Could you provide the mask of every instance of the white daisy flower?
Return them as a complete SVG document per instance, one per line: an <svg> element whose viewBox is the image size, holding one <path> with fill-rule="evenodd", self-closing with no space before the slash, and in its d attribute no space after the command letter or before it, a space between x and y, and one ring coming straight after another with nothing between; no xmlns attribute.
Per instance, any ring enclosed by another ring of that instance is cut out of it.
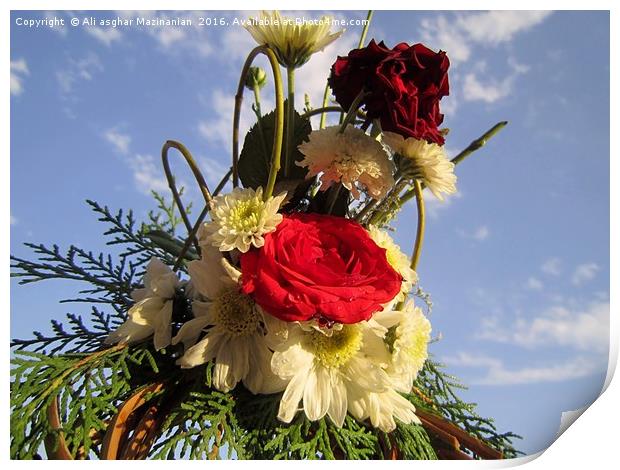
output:
<svg viewBox="0 0 620 470"><path fill-rule="evenodd" d="M268 346L265 336L271 322L278 321L264 314L251 298L241 293L238 284L240 272L226 261L224 257L216 250L205 250L201 260L191 262L188 268L194 287L209 301L205 302L193 301L193 312L196 317L183 325L173 340L174 344L182 342L189 347L177 363L183 368L191 368L215 359L213 381L214 385L219 391L227 392L233 388L241 381L253 393L272 393L284 389L284 382L271 372L270 365L272 354ZM207 334L200 341L196 342L205 329Z"/></svg>
<svg viewBox="0 0 620 470"><path fill-rule="evenodd" d="M171 323L173 308L173 300L176 290L180 283L179 278L172 270L158 259L152 258L147 266L143 280L144 288L135 290L131 293L132 299L137 302L128 310L128 319L115 331L111 333L105 340L105 344L118 344L135 343L147 338L152 335L155 348L160 349L169 345L171 340Z"/></svg>
<svg viewBox="0 0 620 470"><path fill-rule="evenodd" d="M220 251L230 251L236 249L243 253L247 252L251 246L259 248L264 245L264 235L275 230L282 219L282 215L278 211L287 193L280 194L263 202L263 191L260 186L256 191L250 188L236 188L230 193L215 197L213 207L210 213L212 220L204 224L199 235L200 244L208 244L218 247Z"/></svg>
<svg viewBox="0 0 620 470"><path fill-rule="evenodd" d="M354 417L361 421L369 419L373 426L385 432L392 432L396 427L396 423L395 418L406 424L414 423L419 424L421 423L415 412L415 406L393 389L389 389L381 393L372 393L350 397L349 410Z"/></svg>
<svg viewBox="0 0 620 470"><path fill-rule="evenodd" d="M406 393L410 392L417 375L422 368L428 356L427 349L431 333L431 324L419 307L415 306L413 300L408 300L400 311L384 311L376 313L371 320L372 325L376 327L375 332L383 328L385 332L385 341L391 353L391 360L387 371L396 390Z"/></svg>
<svg viewBox="0 0 620 470"><path fill-rule="evenodd" d="M391 383L384 369L391 359L382 339L365 322L355 324L345 325L338 329L324 330L290 322L288 335L282 343L276 346L271 363L272 370L281 378L288 382L280 403L278 418L282 421L289 423L300 409L300 405L309 420L316 421L327 415L338 427L343 425L351 398L365 397L373 392L380 393L389 391Z"/></svg>
<svg viewBox="0 0 620 470"><path fill-rule="evenodd" d="M411 166L411 176L423 182L439 200L443 200L443 193L448 194L456 193L456 184L457 178L454 172L454 164L450 162L445 153L444 147L434 143L429 143L424 140L420 140L413 138L404 138L399 134L388 132L383 133L383 142L387 144L394 152L399 154L408 159Z"/></svg>
<svg viewBox="0 0 620 470"><path fill-rule="evenodd" d="M295 18L282 17L278 11L273 12L261 11L259 19L250 19L245 27L259 45L268 45L274 52L281 65L288 68L298 68L309 60L312 54L322 50L341 36L344 30L333 33L330 32L331 20L330 16L324 16L315 22L306 22L299 24Z"/></svg>
<svg viewBox="0 0 620 470"><path fill-rule="evenodd" d="M400 248L394 241L387 231L382 230L372 225L368 227L368 232L375 243L386 250L386 255L388 263L403 277L401 292L396 297L384 310L405 299L408 294L411 290L413 285L418 282L418 277L416 272L410 266L410 259Z"/></svg>
<svg viewBox="0 0 620 470"><path fill-rule="evenodd" d="M382 145L363 131L352 126L347 126L342 134L338 125L311 132L308 142L302 143L298 148L305 158L297 165L308 168L308 177L313 177L321 173L322 191L333 184L340 183L352 193L355 198L359 198L358 185L372 197L378 199L384 196L394 186L393 171L393 165Z"/></svg>

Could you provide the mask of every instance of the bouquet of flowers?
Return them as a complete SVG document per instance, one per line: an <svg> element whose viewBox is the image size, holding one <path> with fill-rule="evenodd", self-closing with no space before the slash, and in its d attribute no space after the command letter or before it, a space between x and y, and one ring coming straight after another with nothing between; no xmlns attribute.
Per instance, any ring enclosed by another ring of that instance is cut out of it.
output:
<svg viewBox="0 0 620 470"><path fill-rule="evenodd" d="M118 261L72 246L65 255L56 246L30 245L39 256L38 262L13 258L14 275L27 282L60 277L89 283L78 300L94 304L90 322L69 314L69 329L54 321L52 337L35 332L34 340L15 340L12 392L12 457L34 458L43 443L49 459L215 458L498 458L515 456L510 433L498 434L490 421L480 417L452 391L458 384L427 356L432 326L420 305L431 306L428 295L420 289L416 272L424 233L424 187L439 199L456 191L455 165L483 144L506 124L500 122L451 161L445 155L440 100L449 93L449 56L420 44L388 46L373 39L364 47L368 21L358 48L333 62L322 107L295 110L294 71L343 33L331 31L327 17L314 24L297 25L276 13L264 13L245 27L259 44L249 55L242 70L235 102L232 167L212 193L189 151L179 142L166 141L161 155L173 198L171 206L157 194L161 211L137 229L132 213L126 216L89 201L101 220L111 225L112 244L126 246ZM177 149L192 169L206 205L192 224L169 166L169 149ZM418 217L412 257L405 254L385 229L405 203L415 197ZM266 71L251 65L260 53L269 59L275 90L275 111L262 115L259 90L268 82ZM239 152L240 111L245 87L254 92L256 121ZM340 114L337 125L326 126L328 112ZM183 222L189 235L178 238L174 229ZM288 88L285 100L281 68L286 69ZM309 118L321 115L319 126L313 129ZM97 304L112 306L112 314L98 310ZM221 193L232 178L232 191ZM329 104L329 89L336 102Z"/></svg>

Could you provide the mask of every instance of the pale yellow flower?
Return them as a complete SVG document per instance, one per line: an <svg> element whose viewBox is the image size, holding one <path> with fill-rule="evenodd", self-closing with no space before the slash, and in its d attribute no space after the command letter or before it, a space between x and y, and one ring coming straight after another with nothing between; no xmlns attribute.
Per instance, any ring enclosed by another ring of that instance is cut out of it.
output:
<svg viewBox="0 0 620 470"><path fill-rule="evenodd" d="M344 30L333 33L330 32L331 20L330 16L324 16L319 20L313 20L309 22L301 22L302 19L282 17L278 11L273 12L261 11L259 18L249 20L245 27L259 45L267 45L273 50L281 65L290 68L298 68L309 60L312 54L322 50L341 36Z"/></svg>
<svg viewBox="0 0 620 470"><path fill-rule="evenodd" d="M383 197L394 185L393 172L393 165L382 145L363 131L352 126L347 126L342 134L339 126L334 126L311 132L308 142L302 143L298 148L305 158L297 165L308 168L308 178L321 174L322 189L340 183L352 193L355 198L359 197L359 186L375 199Z"/></svg>
<svg viewBox="0 0 620 470"><path fill-rule="evenodd" d="M283 218L278 211L287 193L280 194L263 202L263 190L260 186L256 191L251 188L236 188L230 193L215 197L213 207L210 214L212 220L203 225L199 234L200 243L215 246L221 251L230 251L236 249L243 253L247 252L251 246L259 248L264 245L264 235L274 231Z"/></svg>
<svg viewBox="0 0 620 470"><path fill-rule="evenodd" d="M410 266L411 262L409 256L406 255L394 241L387 231L380 229L372 225L368 227L368 232L375 243L386 250L386 254L387 260L391 267L399 273L403 278L401 291L390 304L390 306L403 300L411 290L413 285L418 282L418 277L415 271Z"/></svg>
<svg viewBox="0 0 620 470"><path fill-rule="evenodd" d="M376 330L385 329L385 341L391 353L391 360L387 371L396 390L405 393L409 393L418 374L428 357L428 344L430 340L431 325L419 307L415 306L413 301L409 299L399 311L384 311L376 313L371 320L373 326L381 325Z"/></svg>
<svg viewBox="0 0 620 470"><path fill-rule="evenodd" d="M202 260L191 262L188 268L194 288L208 301L202 302L194 299L193 306L194 318L183 325L173 340L173 344L183 342L187 349L177 363L183 368L192 368L214 359L213 385L217 389L227 393L241 381L252 393L273 393L283 389L285 383L272 373L270 366L272 355L265 337L269 328L270 319L251 298L241 293L239 287L240 272L226 261L218 250L204 250ZM204 331L206 333L202 339L197 340Z"/></svg>
<svg viewBox="0 0 620 470"><path fill-rule="evenodd" d="M388 132L383 133L383 142L387 144L394 152L399 154L408 159L410 165L409 172L411 176L422 181L439 200L443 200L443 194L451 194L456 193L456 184L457 178L454 172L454 164L449 160L445 154L444 147L434 143L429 143L424 140L420 140L413 138L404 138L399 134Z"/></svg>
<svg viewBox="0 0 620 470"><path fill-rule="evenodd" d="M167 266L158 259L152 258L147 266L143 280L144 288L132 291L132 299L137 302L128 310L128 319L115 331L109 334L105 341L106 344L120 344L135 343L147 338L152 335L155 348L160 349L169 345L171 340L171 324L175 292L180 282L176 274Z"/></svg>

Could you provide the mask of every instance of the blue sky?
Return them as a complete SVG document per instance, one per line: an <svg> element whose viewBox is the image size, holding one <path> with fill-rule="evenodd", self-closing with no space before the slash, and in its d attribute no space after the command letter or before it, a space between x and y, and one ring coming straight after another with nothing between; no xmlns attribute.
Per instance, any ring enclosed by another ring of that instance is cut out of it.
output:
<svg viewBox="0 0 620 470"><path fill-rule="evenodd" d="M609 15L605 12L377 12L368 35L392 46L401 41L422 42L432 48L446 50L451 60L451 96L442 102L450 132L445 146L453 155L497 121L508 120L511 124L486 146L457 169L459 194L442 204L429 198L429 222L419 270L422 288L430 292L435 306L431 317L434 335L442 335L429 349L471 388L463 396L479 404L479 414L495 417L498 427L525 436L516 446L531 454L553 442L562 411L586 406L599 394L607 368L609 303ZM210 183L217 182L229 164L233 95L242 62L254 42L241 27L97 28L93 27L27 28L15 24L17 19L61 18L161 16L165 13L114 13L12 12L11 21L11 251L17 256L30 256L22 241L73 244L105 251L99 226L83 201L89 197L114 208L132 208L143 217L154 204L147 191L166 188L158 157L162 142L171 138L184 142L198 160ZM50 319L87 310L84 306L59 305L57 301L75 292L71 282L21 286L11 283L11 334L25 338L34 327L45 331ZM351 25L339 41L314 57L297 75L299 106L305 89L318 107L325 80L336 55L356 46L362 27ZM396 238L406 252L411 249L415 227L415 207L409 206L398 216ZM168 17L204 17L247 18L251 12L165 12ZM188 197L200 201L190 176L177 166L180 180L188 185ZM340 18L361 19L366 12L336 12ZM264 91L264 110L273 104L273 93ZM251 110L244 109L242 128L251 125Z"/></svg>

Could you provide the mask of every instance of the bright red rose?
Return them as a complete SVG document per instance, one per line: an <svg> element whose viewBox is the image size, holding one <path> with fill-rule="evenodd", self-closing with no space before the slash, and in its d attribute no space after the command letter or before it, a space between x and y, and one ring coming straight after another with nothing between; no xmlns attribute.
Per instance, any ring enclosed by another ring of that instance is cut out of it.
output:
<svg viewBox="0 0 620 470"><path fill-rule="evenodd" d="M377 44L373 39L367 47L353 50L345 57L339 57L332 67L329 82L337 101L343 108L348 110L357 95L363 90L369 93L363 101L368 118L379 119L383 130L401 134L404 138L411 137L442 145L445 141L438 128L443 121L439 106L440 99L449 94L448 70L450 61L443 50L437 53L421 44L409 45L405 43L400 43L392 49L387 48L383 42Z"/></svg>
<svg viewBox="0 0 620 470"><path fill-rule="evenodd" d="M388 263L385 250L377 245L362 226L355 221L328 215L298 213L286 215L275 231L266 235L264 246L241 255L241 277L242 291L250 296L267 312L284 321L302 321L314 319L325 322L336 322L350 324L369 319L373 313L381 310L383 304L393 299L400 292L402 277Z"/></svg>

